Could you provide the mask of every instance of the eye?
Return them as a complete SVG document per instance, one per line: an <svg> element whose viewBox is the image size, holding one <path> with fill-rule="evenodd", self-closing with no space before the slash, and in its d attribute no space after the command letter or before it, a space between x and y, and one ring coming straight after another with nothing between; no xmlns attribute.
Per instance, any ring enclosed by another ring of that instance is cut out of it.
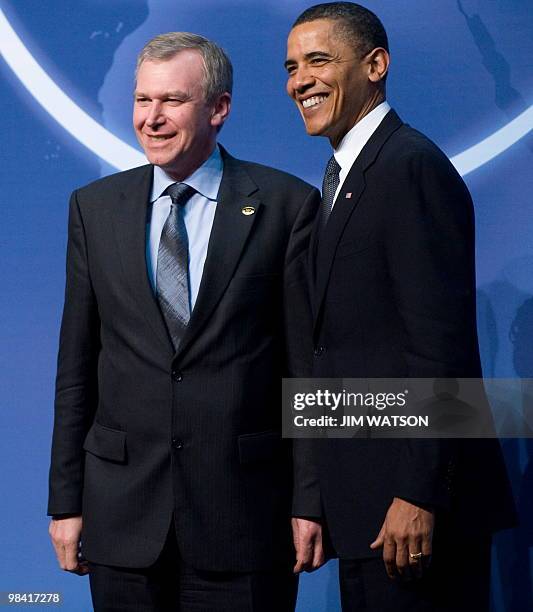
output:
<svg viewBox="0 0 533 612"><path fill-rule="evenodd" d="M313 66L321 66L327 63L329 61L325 58L312 58L309 63Z"/></svg>
<svg viewBox="0 0 533 612"><path fill-rule="evenodd" d="M150 101L149 99L145 97L137 96L135 99L135 103L142 106L146 106Z"/></svg>
<svg viewBox="0 0 533 612"><path fill-rule="evenodd" d="M285 67L288 74L289 75L291 75L295 73L296 71L296 66L294 65L289 65Z"/></svg>

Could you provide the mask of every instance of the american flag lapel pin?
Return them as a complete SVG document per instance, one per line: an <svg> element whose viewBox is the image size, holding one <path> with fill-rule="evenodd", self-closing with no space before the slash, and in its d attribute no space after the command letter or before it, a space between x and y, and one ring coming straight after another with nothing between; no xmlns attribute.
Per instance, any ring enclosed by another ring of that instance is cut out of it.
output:
<svg viewBox="0 0 533 612"><path fill-rule="evenodd" d="M345 194L345 198L347 199L351 199L352 195L352 192L349 192Z"/></svg>

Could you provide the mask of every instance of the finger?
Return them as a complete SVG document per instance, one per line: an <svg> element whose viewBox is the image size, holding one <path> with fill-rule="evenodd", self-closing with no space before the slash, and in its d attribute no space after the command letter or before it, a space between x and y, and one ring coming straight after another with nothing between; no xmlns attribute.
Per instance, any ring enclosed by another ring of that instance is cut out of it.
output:
<svg viewBox="0 0 533 612"><path fill-rule="evenodd" d="M407 581L412 579L409 562L409 553L408 540L405 538L400 538L396 540L396 555L395 557L396 569L398 573L402 579Z"/></svg>
<svg viewBox="0 0 533 612"><path fill-rule="evenodd" d="M296 556L297 560L296 564L294 568L294 573L299 573L306 570L310 569L313 557L313 546L307 541L302 540L302 538L299 538L298 545L296 551Z"/></svg>
<svg viewBox="0 0 533 612"><path fill-rule="evenodd" d="M55 533L51 532L51 536L52 542L56 555L57 560L59 565L61 569L65 570L67 565L67 556L65 548L65 544Z"/></svg>
<svg viewBox="0 0 533 612"><path fill-rule="evenodd" d="M294 567L293 572L296 574L304 572L302 571L307 571L310 567L310 562L308 559L304 558L297 558L297 561Z"/></svg>
<svg viewBox="0 0 533 612"><path fill-rule="evenodd" d="M299 528L297 520L293 518L291 521L293 540L293 544L296 551L298 549L299 533Z"/></svg>
<svg viewBox="0 0 533 612"><path fill-rule="evenodd" d="M384 545L385 527L385 523L384 523L381 528L379 533L376 539L370 544L370 548L374 550L375 549L382 547Z"/></svg>
<svg viewBox="0 0 533 612"><path fill-rule="evenodd" d="M432 534L422 536L421 545L421 550L423 555L422 560L422 565L424 569L428 569L431 563L432 553Z"/></svg>
<svg viewBox="0 0 533 612"><path fill-rule="evenodd" d="M55 542L56 541L52 540L53 545L58 563L60 568L65 570L66 560L65 553L63 545Z"/></svg>
<svg viewBox="0 0 533 612"><path fill-rule="evenodd" d="M301 562L298 558L299 557L300 539L299 530L299 526L297 520L293 518L291 522L292 522L293 543L295 551L296 561L293 570L294 573L299 573L302 571Z"/></svg>
<svg viewBox="0 0 533 612"><path fill-rule="evenodd" d="M312 566L313 570L315 570L322 566L325 562L325 557L323 548L322 537L317 537L315 541L313 561L312 562Z"/></svg>
<svg viewBox="0 0 533 612"><path fill-rule="evenodd" d="M303 571L302 562L298 557L298 553L296 556L296 562L293 568L293 573L296 574L300 573Z"/></svg>
<svg viewBox="0 0 533 612"><path fill-rule="evenodd" d="M417 537L413 537L409 539L408 551L409 549L409 556L408 560L409 564L410 572L413 578L418 579L422 577L424 568L423 563L422 550L422 539ZM418 555L415 557L411 556L413 555Z"/></svg>
<svg viewBox="0 0 533 612"><path fill-rule="evenodd" d="M78 555L79 551L79 542L70 541L64 544L65 558L65 565L64 569L72 572L77 570L79 565Z"/></svg>
<svg viewBox="0 0 533 612"><path fill-rule="evenodd" d="M397 576L396 571L396 544L392 538L385 538L383 545L383 558L387 574L390 578L394 580Z"/></svg>

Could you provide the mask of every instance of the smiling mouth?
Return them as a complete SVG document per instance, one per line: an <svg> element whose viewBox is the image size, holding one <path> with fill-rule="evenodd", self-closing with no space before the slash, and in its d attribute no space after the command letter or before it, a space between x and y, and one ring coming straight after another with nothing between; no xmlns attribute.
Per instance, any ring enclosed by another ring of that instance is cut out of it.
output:
<svg viewBox="0 0 533 612"><path fill-rule="evenodd" d="M167 140L173 137L170 135L153 135L145 134L146 137L150 140L155 142L159 142Z"/></svg>
<svg viewBox="0 0 533 612"><path fill-rule="evenodd" d="M301 101L303 108L306 109L312 108L318 106L324 102L327 98L329 94L323 94L319 95L316 95Z"/></svg>

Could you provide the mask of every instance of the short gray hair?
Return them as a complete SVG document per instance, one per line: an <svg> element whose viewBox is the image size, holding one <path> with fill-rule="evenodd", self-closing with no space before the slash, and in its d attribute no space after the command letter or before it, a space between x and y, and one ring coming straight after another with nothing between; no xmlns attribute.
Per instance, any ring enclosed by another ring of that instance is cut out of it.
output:
<svg viewBox="0 0 533 612"><path fill-rule="evenodd" d="M204 67L204 81L203 86L206 102L213 102L221 95L227 92L231 94L233 85L233 69L230 59L223 49L203 36L186 32L169 32L155 37L148 42L138 55L135 75L136 79L141 64L146 61L169 60L183 50L193 50L198 52L202 58Z"/></svg>

